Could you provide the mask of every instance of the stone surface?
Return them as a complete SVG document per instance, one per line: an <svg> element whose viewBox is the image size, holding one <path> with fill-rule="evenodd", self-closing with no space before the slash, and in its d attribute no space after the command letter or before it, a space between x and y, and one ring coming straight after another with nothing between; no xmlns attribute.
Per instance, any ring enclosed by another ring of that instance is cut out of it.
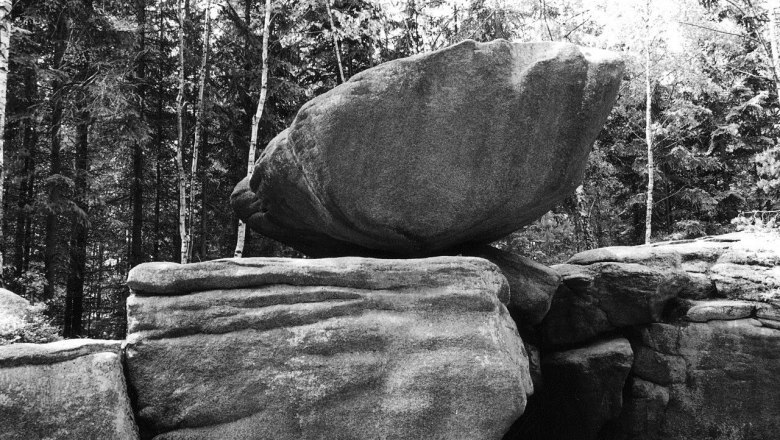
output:
<svg viewBox="0 0 780 440"><path fill-rule="evenodd" d="M758 303L747 301L718 300L714 301L705 301L695 302L693 306L687 312L685 317L690 321L699 322L706 322L712 320L728 320L748 318L756 314L758 307Z"/></svg>
<svg viewBox="0 0 780 440"><path fill-rule="evenodd" d="M514 436L506 439L563 440L586 440L600 438L600 433L606 422L620 416L623 403L623 389L633 361L632 349L627 339L621 337L598 341L581 348L546 354L542 360L543 387L538 391L532 404L538 408L529 408L529 413L523 415L518 423L522 428L514 428Z"/></svg>
<svg viewBox="0 0 780 440"><path fill-rule="evenodd" d="M464 289L485 284L495 291L500 301L506 304L510 299L509 286L499 267L481 258L457 257L436 257L424 259L376 259L352 257L321 259L259 258L221 259L184 265L167 262L155 262L136 266L129 272L127 284L136 294L173 295L216 289L229 289L280 284L299 286L323 286L379 290L440 286L464 282Z"/></svg>
<svg viewBox="0 0 780 440"><path fill-rule="evenodd" d="M498 266L509 282L510 290L510 299L507 306L519 326L532 326L540 323L549 311L553 296L561 282L561 277L552 269L525 257L500 250L490 246L480 246L469 250L469 255L484 258Z"/></svg>
<svg viewBox="0 0 780 440"><path fill-rule="evenodd" d="M25 315L30 306L29 301L14 293L6 289L0 288L0 335L10 333L15 329L25 324Z"/></svg>
<svg viewBox="0 0 780 440"><path fill-rule="evenodd" d="M665 242L633 247L609 247L582 252L572 257L567 264L590 265L598 263L634 263L656 268L682 270L688 274L690 282L680 293L680 297L693 299L722 298L766 302L780 301L780 235L774 233L740 232L691 240Z"/></svg>
<svg viewBox="0 0 780 440"><path fill-rule="evenodd" d="M582 178L589 150L613 105L624 68L617 55L564 43L512 43L502 40L482 44L469 40L434 52L388 62L353 76L349 81L303 105L291 126L272 140L256 163L253 177L238 184L230 200L237 213L252 228L312 256L429 256L462 244L489 243L536 219L573 191Z"/></svg>
<svg viewBox="0 0 780 440"><path fill-rule="evenodd" d="M542 324L540 332L543 339L547 344L562 345L582 342L592 339L598 335L620 328L660 321L667 304L676 297L689 281L685 273L677 270L659 269L635 263L599 263L584 266L568 264L552 266L562 276L562 284L553 299L552 305Z"/></svg>
<svg viewBox="0 0 780 440"><path fill-rule="evenodd" d="M775 438L780 427L780 331L764 326L757 319L738 319L734 320L713 320L703 323L653 324L642 329L639 347L632 372L634 383L622 414L619 433L605 438L615 438L671 440L711 439L724 440L754 440Z"/></svg>
<svg viewBox="0 0 780 440"><path fill-rule="evenodd" d="M499 439L515 419L521 415L532 388L527 357L515 325L497 296L506 294L507 281L493 264L478 258L445 257L422 260L377 260L354 258L331 260L242 260L246 265L222 260L210 266L140 265L131 276L133 286L146 292L128 298L127 370L137 398L138 419L143 436L161 439L414 439ZM207 267L214 268L216 280L232 270L238 270L241 287L225 284L223 290L206 283L208 290L176 296L170 293L196 291L200 280L209 280ZM149 295L158 281L163 296Z"/></svg>
<svg viewBox="0 0 780 440"><path fill-rule="evenodd" d="M16 343L42 343L60 340L59 329L51 325L49 319L44 315L45 305L41 303L33 305L26 299L8 290L0 288L0 346Z"/></svg>
<svg viewBox="0 0 780 440"><path fill-rule="evenodd" d="M67 340L44 344L16 344L0 347L0 439L116 439L121 440L138 438L138 432L134 423L122 369L120 341L79 340Z"/></svg>

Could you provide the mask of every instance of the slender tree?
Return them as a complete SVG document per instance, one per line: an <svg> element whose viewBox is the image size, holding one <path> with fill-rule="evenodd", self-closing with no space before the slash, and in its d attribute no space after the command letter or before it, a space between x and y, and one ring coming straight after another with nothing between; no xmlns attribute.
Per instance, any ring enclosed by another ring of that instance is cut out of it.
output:
<svg viewBox="0 0 780 440"><path fill-rule="evenodd" d="M11 27L11 0L0 0L0 244L4 242L3 237L2 226L4 218L3 199L4 192L5 172L4 153L5 123L7 84ZM0 249L0 286L4 285L4 266L3 253L4 249Z"/></svg>
<svg viewBox="0 0 780 440"><path fill-rule="evenodd" d="M645 243L651 243L652 227L653 203L654 177L653 148L653 134L652 129L651 106L652 102L650 53L652 41L652 37L650 32L651 14L651 0L646 0L645 35L645 93L646 97L645 114L645 134L647 150L647 172L648 178L646 202L645 237Z"/></svg>
<svg viewBox="0 0 780 440"><path fill-rule="evenodd" d="M176 160L178 179L179 209L178 222L179 235L181 243L180 248L180 262L183 264L188 263L188 259L189 253L188 248L189 242L187 223L187 209L186 176L184 166L185 134L184 131L184 116L185 106L184 99L186 83L185 74L185 70L186 66L185 61L186 43L185 34L186 12L185 0L178 0L178 14L179 28L178 32L179 42L179 87L176 101L177 117L177 144Z"/></svg>
<svg viewBox="0 0 780 440"><path fill-rule="evenodd" d="M52 181L49 185L48 191L47 210L45 222L44 267L46 282L44 290L44 298L49 299L53 298L55 290L60 229L58 214L62 196L61 180L62 162L61 156L62 138L61 130L63 121L65 82L56 75L51 87L51 111L49 132L50 142L50 177ZM53 48L52 69L58 71L62 69L65 55L68 44L69 24L68 9L66 0L58 0L51 15L50 28L53 41Z"/></svg>
<svg viewBox="0 0 780 440"><path fill-rule="evenodd" d="M79 113L79 121L76 129L74 195L75 206L72 210L72 229L69 245L69 267L66 287L63 336L68 337L74 337L82 335L82 322L87 249L87 243L89 222L87 197L88 193L89 151L89 128L91 116L88 111L82 109Z"/></svg>
<svg viewBox="0 0 780 440"><path fill-rule="evenodd" d="M768 9L770 33L771 65L779 102L780 102L780 40L778 36L778 30L777 15L780 11L780 0L770 0L769 2Z"/></svg>
<svg viewBox="0 0 780 440"><path fill-rule="evenodd" d="M192 151L192 156L190 180L190 188L188 213L187 217L189 220L188 231L187 235L189 240L187 247L189 253L188 260L192 260L192 254L194 245L195 213L196 200L199 186L198 174L199 154L201 146L201 141L203 137L203 117L207 102L207 89L209 74L210 28L211 1L207 0L204 17L202 60L200 70L199 95L196 116L195 136ZM201 209L205 209L205 204ZM202 211L201 215L205 215Z"/></svg>
<svg viewBox="0 0 780 440"><path fill-rule="evenodd" d="M252 125L247 166L247 176L249 177L253 174L259 125L260 120L262 116L267 95L268 85L268 47L270 36L271 0L265 0L265 7L264 23L263 32L262 55L261 90L255 114L252 120ZM234 252L234 256L240 258L243 254L244 245L246 238L246 225L243 221L239 221L237 244Z"/></svg>
<svg viewBox="0 0 780 440"><path fill-rule="evenodd" d="M143 220L143 177L144 161L143 154L146 135L134 141L132 149L132 175L131 194L132 214L131 237L131 249L129 262L131 267L141 263L144 259L142 242ZM138 113L141 125L145 124L146 100L146 6L146 0L135 0L135 11L137 23L136 35L137 47L137 56L135 68L139 106Z"/></svg>
<svg viewBox="0 0 780 440"><path fill-rule="evenodd" d="M324 0L325 5L328 18L330 26L331 32L337 64L340 82L344 84L345 80L344 71L342 62L340 45L338 36L334 22L330 2L330 0Z"/></svg>

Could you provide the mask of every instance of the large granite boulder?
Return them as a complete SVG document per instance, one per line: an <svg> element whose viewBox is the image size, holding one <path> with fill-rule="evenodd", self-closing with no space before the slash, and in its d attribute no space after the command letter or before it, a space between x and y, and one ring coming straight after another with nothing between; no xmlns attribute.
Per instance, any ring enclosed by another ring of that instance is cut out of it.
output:
<svg viewBox="0 0 780 440"><path fill-rule="evenodd" d="M26 323L26 316L30 307L29 301L22 297L4 288L0 288L0 338L5 339L4 336L9 334L9 336Z"/></svg>
<svg viewBox="0 0 780 440"><path fill-rule="evenodd" d="M0 346L15 343L27 343L32 342L36 343L51 342L61 339L58 333L58 329L51 325L43 313L44 309L43 304L32 305L28 300L6 289L0 288Z"/></svg>
<svg viewBox="0 0 780 440"><path fill-rule="evenodd" d="M106 439L129 440L138 439L138 432L134 422L126 387L121 359L121 341L84 340L67 340L44 344L14 344L0 347L0 440L67 439Z"/></svg>
<svg viewBox="0 0 780 440"><path fill-rule="evenodd" d="M186 265L151 263L138 266L130 272L128 283L135 293L128 300L127 370L137 403L139 426L144 437L163 439L414 439L498 439L522 413L532 388L527 357L515 325L499 298L508 299L508 283L495 265L478 258L440 257L420 260L376 260L360 258L313 260L257 259L224 260Z"/></svg>
<svg viewBox="0 0 780 440"><path fill-rule="evenodd" d="M614 54L561 42L512 43L502 40L482 44L469 40L434 52L388 62L355 75L349 81L303 105L291 126L271 141L256 163L253 176L239 183L231 196L233 208L250 227L312 256L424 256L442 253L459 245L491 242L538 218L576 188L583 177L587 156L614 102L624 66Z"/></svg>

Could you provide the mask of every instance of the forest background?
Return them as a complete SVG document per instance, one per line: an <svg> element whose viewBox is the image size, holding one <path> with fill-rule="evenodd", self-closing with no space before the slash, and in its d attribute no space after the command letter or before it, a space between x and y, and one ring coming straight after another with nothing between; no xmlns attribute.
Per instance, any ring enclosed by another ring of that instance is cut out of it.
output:
<svg viewBox="0 0 780 440"><path fill-rule="evenodd" d="M146 261L200 261L233 256L238 242L238 221L228 203L233 186L246 175L251 134L256 132L257 152L289 124L302 104L366 69L383 62L440 48L465 39L556 40L619 51L628 65L617 103L590 155L585 182L571 197L537 222L498 242L499 246L549 264L560 262L579 250L610 245L628 245L722 233L745 225L774 227L780 203L780 115L774 4L749 0L228 0L17 0L3 10L12 25L8 63L0 249L3 255L2 284L41 307L50 321L49 333L70 337L123 338L125 330L126 276L131 267ZM300 256L293 249L247 231L243 256ZM15 336L17 341L46 339L33 331Z"/></svg>

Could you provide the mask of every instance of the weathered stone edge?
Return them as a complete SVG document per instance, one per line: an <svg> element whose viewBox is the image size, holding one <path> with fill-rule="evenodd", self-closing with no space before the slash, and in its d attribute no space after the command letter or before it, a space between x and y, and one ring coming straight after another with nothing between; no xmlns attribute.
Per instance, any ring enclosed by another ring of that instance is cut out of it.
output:
<svg viewBox="0 0 780 440"><path fill-rule="evenodd" d="M119 355L122 348L123 341L117 340L73 339L65 340L42 344L22 343L0 346L0 368L10 368L25 365L47 365L62 362L97 353L108 352Z"/></svg>
<svg viewBox="0 0 780 440"><path fill-rule="evenodd" d="M382 259L350 257L315 259L261 258L222 259L182 265L168 262L144 263L133 268L128 275L127 285L138 295L179 295L208 290L267 286L279 284L301 286L327 285L337 287L377 290L446 285L452 282L445 274L470 275L474 284L493 285L502 303L507 303L509 299L508 282L498 267L485 259L473 257L452 257L446 256L421 259Z"/></svg>

